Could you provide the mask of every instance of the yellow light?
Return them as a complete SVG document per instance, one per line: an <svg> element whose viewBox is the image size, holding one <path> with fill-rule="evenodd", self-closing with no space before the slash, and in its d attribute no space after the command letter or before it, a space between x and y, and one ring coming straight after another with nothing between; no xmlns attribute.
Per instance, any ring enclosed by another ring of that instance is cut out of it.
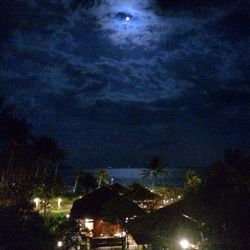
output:
<svg viewBox="0 0 250 250"><path fill-rule="evenodd" d="M62 241L58 241L57 244L58 247L62 247L63 245Z"/></svg>
<svg viewBox="0 0 250 250"><path fill-rule="evenodd" d="M60 198L58 198L58 209L62 209L61 208L62 199Z"/></svg>
<svg viewBox="0 0 250 250"><path fill-rule="evenodd" d="M188 240L186 239L182 239L179 243L182 248L184 249L188 249L190 246L190 244Z"/></svg>
<svg viewBox="0 0 250 250"><path fill-rule="evenodd" d="M35 197L34 202L36 206L36 209L39 209L40 199L41 198L36 198Z"/></svg>
<svg viewBox="0 0 250 250"><path fill-rule="evenodd" d="M93 219L90 219L86 218L84 224L85 228L88 228L89 230L93 230L94 226L94 222Z"/></svg>

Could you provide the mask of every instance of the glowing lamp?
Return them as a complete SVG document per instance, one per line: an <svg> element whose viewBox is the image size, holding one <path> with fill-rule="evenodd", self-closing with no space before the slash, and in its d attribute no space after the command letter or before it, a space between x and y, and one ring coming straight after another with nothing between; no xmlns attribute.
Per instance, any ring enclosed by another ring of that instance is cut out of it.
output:
<svg viewBox="0 0 250 250"><path fill-rule="evenodd" d="M36 206L36 209L39 209L40 199L41 198L36 198L35 197L34 202Z"/></svg>
<svg viewBox="0 0 250 250"><path fill-rule="evenodd" d="M182 249L188 249L190 246L190 244L188 240L186 239L182 239L179 243Z"/></svg>
<svg viewBox="0 0 250 250"><path fill-rule="evenodd" d="M58 205L58 209L62 209L61 208L62 199L60 198L58 198L58 203L57 201Z"/></svg>
<svg viewBox="0 0 250 250"><path fill-rule="evenodd" d="M63 246L63 242L62 241L58 241L57 243L57 247L62 247Z"/></svg>

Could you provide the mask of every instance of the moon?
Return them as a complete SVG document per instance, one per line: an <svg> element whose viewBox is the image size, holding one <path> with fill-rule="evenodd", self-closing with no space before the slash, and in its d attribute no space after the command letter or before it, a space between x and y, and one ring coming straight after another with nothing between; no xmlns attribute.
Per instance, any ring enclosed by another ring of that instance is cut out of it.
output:
<svg viewBox="0 0 250 250"><path fill-rule="evenodd" d="M130 21L130 17L128 15L126 18L126 21Z"/></svg>

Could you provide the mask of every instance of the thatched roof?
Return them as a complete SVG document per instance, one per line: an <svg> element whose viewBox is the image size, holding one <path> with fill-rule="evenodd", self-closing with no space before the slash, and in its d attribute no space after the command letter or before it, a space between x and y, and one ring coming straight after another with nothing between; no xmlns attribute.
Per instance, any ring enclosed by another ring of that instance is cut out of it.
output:
<svg viewBox="0 0 250 250"><path fill-rule="evenodd" d="M148 244L164 234L166 238L173 237L179 233L179 229L182 228L184 231L187 226L190 229L195 230L197 227L193 222L183 216L183 211L185 206L185 202L180 201L155 211L140 218L136 218L136 220L131 221L128 225L128 229L131 234L135 240L137 244Z"/></svg>
<svg viewBox="0 0 250 250"><path fill-rule="evenodd" d="M123 186L122 185L118 183L114 183L114 184L110 186L111 189L117 193L122 195L126 193L127 191L128 193L128 189Z"/></svg>
<svg viewBox="0 0 250 250"><path fill-rule="evenodd" d="M71 214L72 218L86 218L88 217L97 219L116 220L122 220L127 217L131 217L135 215L141 215L145 212L134 203L121 196L114 191L110 187L106 186L108 187L103 187L94 191L79 199L74 202L71 210Z"/></svg>
<svg viewBox="0 0 250 250"><path fill-rule="evenodd" d="M132 186L132 188L127 191L124 196L128 199L130 200L137 201L154 200L159 199L159 196L141 185L137 184L139 185Z"/></svg>

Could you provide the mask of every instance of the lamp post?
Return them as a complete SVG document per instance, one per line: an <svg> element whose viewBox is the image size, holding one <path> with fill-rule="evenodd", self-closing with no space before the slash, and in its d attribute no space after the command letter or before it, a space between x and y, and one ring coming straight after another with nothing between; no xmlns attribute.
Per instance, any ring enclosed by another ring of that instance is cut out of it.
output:
<svg viewBox="0 0 250 250"><path fill-rule="evenodd" d="M186 239L182 239L182 241L181 239L179 243L182 249L188 249L190 246L190 244L188 240Z"/></svg>
<svg viewBox="0 0 250 250"><path fill-rule="evenodd" d="M204 244L206 241L206 239L202 230L206 227L206 224L204 223L202 223L191 217L187 215L183 214L181 215L183 216L189 220L196 224L199 230L201 239L201 244Z"/></svg>
<svg viewBox="0 0 250 250"><path fill-rule="evenodd" d="M63 242L62 241L58 241L57 243L57 247L60 248L64 247L63 246Z"/></svg>
<svg viewBox="0 0 250 250"><path fill-rule="evenodd" d="M61 209L61 205L62 199L60 198L58 198L58 203L57 201L58 205L58 209Z"/></svg>
<svg viewBox="0 0 250 250"><path fill-rule="evenodd" d="M35 197L34 202L36 206L36 210L40 209L39 208L40 202L40 198L36 198Z"/></svg>
<svg viewBox="0 0 250 250"><path fill-rule="evenodd" d="M112 186L114 182L114 178L113 179L112 177L110 182Z"/></svg>

